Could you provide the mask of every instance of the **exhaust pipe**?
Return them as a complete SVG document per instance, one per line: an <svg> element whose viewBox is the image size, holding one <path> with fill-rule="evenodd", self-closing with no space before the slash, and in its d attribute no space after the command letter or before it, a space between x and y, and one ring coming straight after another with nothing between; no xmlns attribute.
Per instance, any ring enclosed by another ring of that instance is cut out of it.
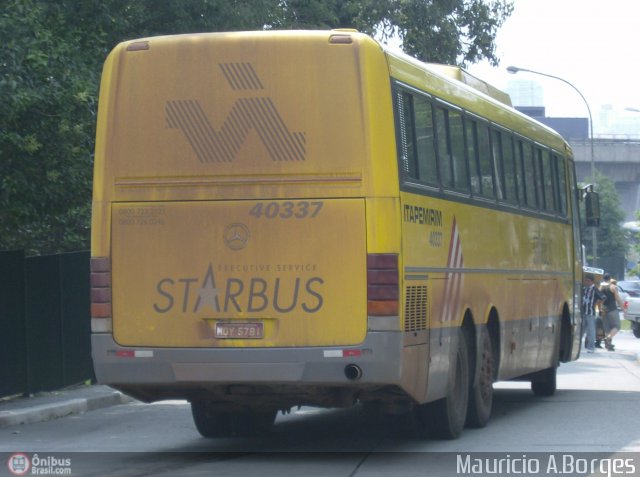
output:
<svg viewBox="0 0 640 477"><path fill-rule="evenodd" d="M359 380L362 376L363 373L360 367L354 364L349 364L345 367L344 371L346 378L352 381L354 381Z"/></svg>

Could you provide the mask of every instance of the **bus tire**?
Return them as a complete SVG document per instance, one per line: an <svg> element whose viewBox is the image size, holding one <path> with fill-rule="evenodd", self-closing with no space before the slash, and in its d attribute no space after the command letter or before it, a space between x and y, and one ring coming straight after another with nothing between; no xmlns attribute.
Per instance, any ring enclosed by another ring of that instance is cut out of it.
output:
<svg viewBox="0 0 640 477"><path fill-rule="evenodd" d="M275 420L277 413L275 410L248 410L250 411L235 412L231 413L231 428L233 436L244 437L260 435L269 433Z"/></svg>
<svg viewBox="0 0 640 477"><path fill-rule="evenodd" d="M278 411L266 410L220 411L215 411L207 401L195 401L191 403L192 413L195 425L198 431L203 437L210 438L215 438L236 436L241 437L252 436L266 433L270 431Z"/></svg>
<svg viewBox="0 0 640 477"><path fill-rule="evenodd" d="M443 398L436 401L418 406L416 410L420 434L428 434L443 439L456 439L461 433L465 426L469 397L469 365L466 333L458 328L457 346L450 367L447 388L447 395Z"/></svg>
<svg viewBox="0 0 640 477"><path fill-rule="evenodd" d="M547 397L555 395L556 388L557 366L553 366L536 373L531 380L531 389L536 396Z"/></svg>
<svg viewBox="0 0 640 477"><path fill-rule="evenodd" d="M230 414L226 412L214 411L208 401L193 401L191 404L192 415L196 428L201 435L206 438L227 437L231 436L232 432Z"/></svg>
<svg viewBox="0 0 640 477"><path fill-rule="evenodd" d="M467 413L467 419L466 426L474 428L480 428L486 426L491 416L493 400L493 384L495 372L495 360L491 338L487 329L483 326L480 332L478 351L476 361L475 378L471 383L469 395L469 407Z"/></svg>

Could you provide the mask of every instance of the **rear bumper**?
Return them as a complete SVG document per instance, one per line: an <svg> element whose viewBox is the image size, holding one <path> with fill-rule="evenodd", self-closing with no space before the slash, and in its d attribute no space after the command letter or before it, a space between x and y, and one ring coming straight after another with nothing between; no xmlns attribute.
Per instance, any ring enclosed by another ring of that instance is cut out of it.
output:
<svg viewBox="0 0 640 477"><path fill-rule="evenodd" d="M270 384L301 384L334 386L349 385L399 385L401 380L403 342L403 333L395 332L370 332L362 344L352 347L260 348L213 349L177 348L139 348L119 346L110 334L92 334L92 351L95 373L99 382L119 387L147 385L156 386L179 385ZM344 369L349 364L358 366L362 371L362 376L357 380L348 379Z"/></svg>
<svg viewBox="0 0 640 477"><path fill-rule="evenodd" d="M623 315L625 320L627 320L633 322L640 323L640 315L636 314L630 313L625 312Z"/></svg>

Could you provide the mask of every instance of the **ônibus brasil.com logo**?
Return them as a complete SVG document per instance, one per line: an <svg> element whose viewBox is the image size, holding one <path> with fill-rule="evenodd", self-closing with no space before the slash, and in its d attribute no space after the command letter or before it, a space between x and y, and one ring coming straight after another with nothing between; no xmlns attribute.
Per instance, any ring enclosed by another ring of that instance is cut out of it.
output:
<svg viewBox="0 0 640 477"><path fill-rule="evenodd" d="M42 475L71 475L71 458L61 458L53 456L41 456L34 454L30 457L24 453L14 453L8 459L7 466L11 474L19 476L27 475L28 473Z"/></svg>
<svg viewBox="0 0 640 477"><path fill-rule="evenodd" d="M19 476L27 474L31 467L31 463L29 457L26 455L21 453L17 453L10 456L7 463L9 471L14 475L18 475Z"/></svg>

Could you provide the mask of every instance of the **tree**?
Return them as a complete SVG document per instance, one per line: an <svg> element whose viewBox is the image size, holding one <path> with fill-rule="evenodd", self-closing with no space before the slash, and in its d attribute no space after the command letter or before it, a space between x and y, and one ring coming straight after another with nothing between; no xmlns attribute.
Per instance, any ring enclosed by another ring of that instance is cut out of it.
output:
<svg viewBox="0 0 640 477"><path fill-rule="evenodd" d="M282 3L283 7L281 20L276 19L274 27L295 28L354 28L370 34L379 34L386 39L395 35L401 40L405 51L423 61L463 65L477 62L486 57L494 66L498 64L494 41L497 31L514 9L512 3L506 0L320 0L287 0Z"/></svg>
<svg viewBox="0 0 640 477"><path fill-rule="evenodd" d="M589 183L593 183L595 191L598 192L600 199L600 224L597 229L596 236L599 258L620 256L618 257L624 257L628 250L629 237L627 236L628 232L624 230L622 226L625 216L624 210L622 209L621 202L613 181L609 178L601 174L596 172L595 178L589 178L585 180ZM593 249L592 235L589 228L585 228L583 220L583 242L589 255ZM589 262L592 263L592 256ZM596 262L596 267L599 262ZM584 219L584 212L582 216Z"/></svg>
<svg viewBox="0 0 640 477"><path fill-rule="evenodd" d="M98 72L85 61L74 30L65 30L64 16L51 5L43 2L24 0L3 5L4 12L0 17L0 65L1 69L0 84L0 236L0 249L25 248L30 252L67 250L76 245L86 248L89 227L91 178L91 151L93 143Z"/></svg>
<svg viewBox="0 0 640 477"><path fill-rule="evenodd" d="M99 80L103 62L111 48L124 39L161 34L200 31L262 28L264 19L269 17L275 3L270 0L233 1L215 0L184 1L172 0L161 2L149 0L58 0L5 0L0 18L0 113L0 250L25 249L28 254L41 254L89 248L92 168Z"/></svg>
<svg viewBox="0 0 640 477"><path fill-rule="evenodd" d="M0 250L25 249L28 254L54 253L88 248L91 201L92 162L99 81L103 62L110 50L120 41L148 36L192 32L272 29L349 27L384 36L395 35L402 39L406 50L424 60L464 64L486 58L496 64L493 43L496 31L513 9L507 0L164 0L4 0L0 16L0 172Z"/></svg>

